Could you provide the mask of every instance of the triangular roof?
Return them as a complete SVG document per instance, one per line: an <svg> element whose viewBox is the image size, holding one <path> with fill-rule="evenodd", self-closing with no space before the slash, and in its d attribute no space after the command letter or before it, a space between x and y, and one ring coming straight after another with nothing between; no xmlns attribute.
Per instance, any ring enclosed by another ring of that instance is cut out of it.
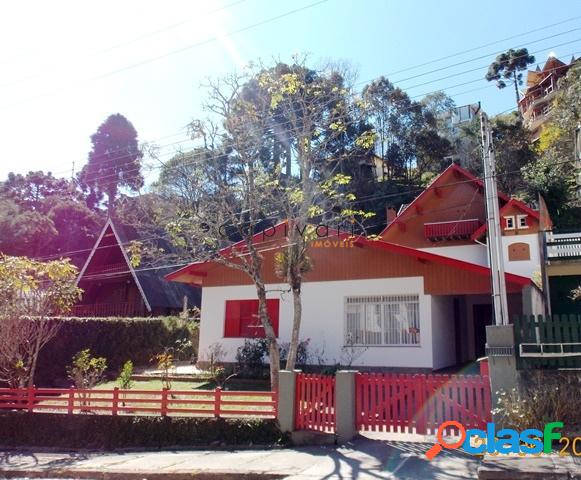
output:
<svg viewBox="0 0 581 480"><path fill-rule="evenodd" d="M481 275L490 276L490 269L484 266L449 257L444 256L413 248L395 244L381 240L372 240L362 236L358 236L354 237L347 233L340 233L336 231L332 233L343 240L350 239L358 246L364 248L372 248L410 257L423 261L429 261L447 266L464 270ZM206 261L195 262L169 274L164 277L168 280L178 281L179 276L187 275L201 279L207 275L208 271L214 263L211 259ZM506 273L506 281L520 286L531 285L531 279L516 274ZM225 257L229 257L233 249L241 249L245 247L245 242L239 242L231 246L220 250L218 254ZM259 232L253 236L253 241L258 246L266 241L259 242L264 232ZM284 221L273 227L276 229L287 223ZM328 232L333 232L330 228ZM271 240L266 240L270 244Z"/></svg>
<svg viewBox="0 0 581 480"><path fill-rule="evenodd" d="M454 163L452 163L441 173L404 209L400 211L395 219L389 224L385 228L380 235L382 236L399 222L406 219L406 213L412 211L412 207L418 204L428 193L440 188L444 188L453 186L459 183L472 183L476 185L480 188L484 189L484 182L479 178L475 176L467 170ZM511 198L499 191L498 196L502 202L508 202ZM452 174L454 174L464 179L462 180L448 181L448 177Z"/></svg>
<svg viewBox="0 0 581 480"><path fill-rule="evenodd" d="M540 217L540 213L532 209L523 202L517 199L513 198L499 210L499 215L501 216L512 208L515 208L532 217L539 221ZM486 233L487 229L487 225L485 222L482 226L471 235L471 240L476 240L482 237Z"/></svg>
<svg viewBox="0 0 581 480"><path fill-rule="evenodd" d="M108 218L102 230L76 280L77 286L82 280L87 270L106 233L110 229L121 252L124 260L145 304L146 309L150 312L156 307L174 308L179 309L183 304L183 296L188 297L189 304L200 306L200 293L197 289L184 285L169 282L164 279L165 275L172 271L175 267L171 266L167 267L137 268L133 267L124 247L139 237L135 229L117 222L113 222L111 218ZM171 247L164 242L163 248L168 252Z"/></svg>

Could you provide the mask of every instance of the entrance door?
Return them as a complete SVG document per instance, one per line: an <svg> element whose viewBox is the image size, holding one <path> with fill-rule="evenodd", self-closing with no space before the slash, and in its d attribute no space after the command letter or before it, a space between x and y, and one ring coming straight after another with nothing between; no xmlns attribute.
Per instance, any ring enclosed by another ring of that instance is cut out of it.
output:
<svg viewBox="0 0 581 480"><path fill-rule="evenodd" d="M473 305L474 329L475 353L477 358L485 356L486 334L486 326L492 324L492 319L493 317L491 304L487 304L483 305Z"/></svg>

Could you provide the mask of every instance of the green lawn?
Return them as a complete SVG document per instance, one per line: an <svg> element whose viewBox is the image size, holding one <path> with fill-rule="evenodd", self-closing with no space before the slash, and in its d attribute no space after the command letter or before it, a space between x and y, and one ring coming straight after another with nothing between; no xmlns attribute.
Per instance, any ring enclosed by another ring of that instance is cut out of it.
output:
<svg viewBox="0 0 581 480"><path fill-rule="evenodd" d="M208 381L201 381L197 382L187 381L173 381L171 385L171 390L182 390L205 389L211 389L212 387ZM163 386L161 379L153 379L146 381L134 381L131 386L131 390L161 390ZM95 387L95 389L102 390L111 390L118 385L116 381L108 381Z"/></svg>

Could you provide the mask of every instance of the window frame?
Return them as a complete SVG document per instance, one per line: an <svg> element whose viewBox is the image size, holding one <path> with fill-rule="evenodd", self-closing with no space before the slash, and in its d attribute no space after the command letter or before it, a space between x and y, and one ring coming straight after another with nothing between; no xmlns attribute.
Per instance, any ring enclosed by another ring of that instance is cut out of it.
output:
<svg viewBox="0 0 581 480"><path fill-rule="evenodd" d="M516 228L516 220L514 215L510 216L505 216L503 217L505 222L504 229L507 230L515 230ZM509 219L512 223L512 226L509 226Z"/></svg>
<svg viewBox="0 0 581 480"><path fill-rule="evenodd" d="M420 300L420 294L412 293L413 294L373 295L353 295L344 297L343 347L409 347L416 348L422 346ZM407 327L398 326L399 331L393 327L386 328L387 322L401 322L394 316L402 314L393 312L391 318L386 318L385 314L396 304L400 310L402 304L414 304L411 314L407 319ZM348 324L354 320L349 318L349 306L360 305L362 308L359 314L358 326L362 336L362 341L349 343L347 337L353 333ZM368 330L369 317L365 308L366 304L371 306L372 316L378 316L377 307L380 306L379 312L380 322L379 329ZM400 343L384 343L388 335L399 335ZM380 334L382 343L369 343L370 334ZM402 336L406 329L408 337L416 341L408 343L401 342ZM381 299L380 301L372 302L366 300Z"/></svg>
<svg viewBox="0 0 581 480"><path fill-rule="evenodd" d="M522 215L517 215L517 225L518 229L527 229L529 228L528 221L528 215L526 214L520 214ZM521 221L524 220L524 225L525 226L521 225Z"/></svg>

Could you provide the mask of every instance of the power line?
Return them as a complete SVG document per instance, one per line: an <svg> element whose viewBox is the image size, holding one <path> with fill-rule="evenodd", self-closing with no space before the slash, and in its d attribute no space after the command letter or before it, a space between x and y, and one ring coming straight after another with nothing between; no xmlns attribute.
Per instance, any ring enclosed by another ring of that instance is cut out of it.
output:
<svg viewBox="0 0 581 480"><path fill-rule="evenodd" d="M175 166L168 167L162 161L160 166L155 166L149 167L153 170L164 168L168 171L175 171L188 166L192 166L197 164L201 164L224 157L224 154L220 154L216 155L212 155L198 160L194 159ZM113 179L118 176L116 172L112 174L104 175L92 178L91 181L101 181L107 179ZM345 128L346 127L354 125L361 121L358 117L344 123ZM353 111L347 111L344 115L338 116L335 120L344 119L352 119L349 115L353 113ZM138 173L141 167L137 166L129 170L125 173L131 174ZM466 85L467 84L483 80L479 78L475 80L456 84L456 86ZM412 110L418 107L412 104L409 108L401 110ZM280 126L288 125L291 122L282 122ZM556 68L565 68L569 65L565 65ZM442 90L437 90L431 93L440 92Z"/></svg>
<svg viewBox="0 0 581 480"><path fill-rule="evenodd" d="M486 68L488 66L483 66L456 73L430 81L408 87L406 87L406 90L426 85L457 76ZM432 73L454 67L461 64L470 62L485 57L483 56L455 64L450 65L428 72L403 79L397 81L398 83L404 81L420 77L430 73ZM532 54L536 54L548 49L552 49L580 41L581 38L563 43L557 45L549 46L543 49L530 53ZM462 86L482 80L483 79L480 78L464 82L448 87L442 87L445 88L454 88L460 86ZM581 29L579 28L578 28L533 41L532 43L537 43L546 39L550 38ZM364 81L356 82L353 86L363 85L376 79L369 79ZM416 98L427 95L435 92L428 92L422 95L410 96L410 99ZM193 141L190 139L170 144L171 145L179 144ZM357 93L353 93L348 96L354 96L358 95ZM109 153L116 153L114 150ZM464 92L458 95L470 92ZM154 139L154 142L160 139ZM440 92L441 89L435 90ZM577 52L573 52L575 55ZM161 139L168 137L162 137ZM450 55L451 57L455 55Z"/></svg>
<svg viewBox="0 0 581 480"><path fill-rule="evenodd" d="M104 79L117 74L181 53L188 51L192 49L216 42L222 37L220 36L214 36L199 42L182 47L148 59L129 65L86 79L85 82L91 82ZM328 0L320 0L303 6L252 24L225 34L230 37L287 17L312 8L327 2ZM38 95L34 97L30 97L9 105L4 105L0 106L0 110L14 107L30 101L35 100L63 92L68 88L62 88L51 92Z"/></svg>
<svg viewBox="0 0 581 480"><path fill-rule="evenodd" d="M247 1L248 0L238 0L233 2L203 13L198 17L194 19L190 18L143 34L135 38L105 48L87 55L83 55L83 59L88 57L90 58L109 53L120 48L123 48L145 39L153 37L165 32L187 24L195 20L199 20L199 17L203 18L215 13L231 8ZM0 88L2 88L33 79L41 77L43 73L53 71L57 69L53 64L51 67L38 71L32 75L0 84Z"/></svg>

